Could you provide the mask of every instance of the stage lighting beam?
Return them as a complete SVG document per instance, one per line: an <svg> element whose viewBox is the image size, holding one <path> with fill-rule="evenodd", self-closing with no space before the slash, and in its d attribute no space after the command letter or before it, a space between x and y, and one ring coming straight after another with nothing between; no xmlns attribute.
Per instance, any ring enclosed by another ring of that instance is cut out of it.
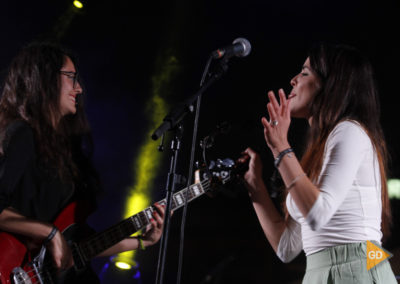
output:
<svg viewBox="0 0 400 284"><path fill-rule="evenodd" d="M139 149L133 169L134 180L134 184L129 188L124 212L124 218L127 218L151 205L151 193L154 187L155 181L160 169L162 158L162 153L158 152L157 147L160 141L155 141L151 139L151 135L155 129L167 114L169 108L164 98L170 87L171 82L175 77L180 68L180 64L175 56L170 56L163 58L162 64L159 67L158 72L152 78L152 85L151 95L147 104L145 112L147 116L148 128L145 138L142 145ZM116 255L115 262L122 262L122 259L128 259L134 261L135 251L127 251Z"/></svg>
<svg viewBox="0 0 400 284"><path fill-rule="evenodd" d="M390 199L400 199L400 179L389 179L387 183L388 187L388 194Z"/></svg>
<svg viewBox="0 0 400 284"><path fill-rule="evenodd" d="M129 264L125 262L119 261L120 262L116 262L115 265L118 268L122 270L128 270L132 268L133 267Z"/></svg>
<svg viewBox="0 0 400 284"><path fill-rule="evenodd" d="M76 8L81 9L83 8L83 3L81 1L75 0L73 2L73 4Z"/></svg>

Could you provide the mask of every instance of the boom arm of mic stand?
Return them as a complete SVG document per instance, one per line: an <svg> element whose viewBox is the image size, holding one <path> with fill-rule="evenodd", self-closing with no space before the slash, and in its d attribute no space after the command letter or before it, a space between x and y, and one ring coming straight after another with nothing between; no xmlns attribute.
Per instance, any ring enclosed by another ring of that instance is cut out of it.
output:
<svg viewBox="0 0 400 284"><path fill-rule="evenodd" d="M167 131L175 128L175 127L183 118L187 113L192 112L193 112L193 106L184 102L179 104L163 119L163 123L157 128L151 136L153 140L157 140L160 137Z"/></svg>
<svg viewBox="0 0 400 284"><path fill-rule="evenodd" d="M197 92L182 103L178 104L163 120L163 122L154 132L151 137L154 140L156 140L164 134L165 132L175 128L175 127L189 112L193 112L193 104L200 94L201 94L207 89L218 79L226 72L226 68L221 68L221 71L213 75Z"/></svg>

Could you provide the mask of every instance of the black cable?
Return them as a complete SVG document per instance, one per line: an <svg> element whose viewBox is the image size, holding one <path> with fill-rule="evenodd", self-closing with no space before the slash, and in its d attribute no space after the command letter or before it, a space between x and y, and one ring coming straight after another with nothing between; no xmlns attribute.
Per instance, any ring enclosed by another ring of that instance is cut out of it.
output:
<svg viewBox="0 0 400 284"><path fill-rule="evenodd" d="M194 161L194 157L195 153L198 128L198 124L200 112L201 98L202 94L200 94L197 99L196 109L193 130L192 144L191 151L189 170L187 182L187 188L191 185L193 170ZM180 241L178 261L177 284L180 284L182 272L183 257L185 226L188 206L187 197L188 190L186 190L184 198L184 205L181 222ZM206 78L211 62L214 57L210 56L206 64L200 83L200 87L202 87Z"/></svg>

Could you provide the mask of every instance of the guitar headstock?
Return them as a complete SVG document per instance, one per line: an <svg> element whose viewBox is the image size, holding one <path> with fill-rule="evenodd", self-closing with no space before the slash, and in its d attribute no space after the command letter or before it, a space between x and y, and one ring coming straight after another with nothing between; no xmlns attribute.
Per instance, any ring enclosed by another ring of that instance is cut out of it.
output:
<svg viewBox="0 0 400 284"><path fill-rule="evenodd" d="M224 184L232 178L232 174L235 167L235 163L232 159L226 158L228 159L219 159L210 161L208 166L208 170L204 165L200 166L195 175L195 182L198 182L211 179L212 180L216 179L223 184Z"/></svg>
<svg viewBox="0 0 400 284"><path fill-rule="evenodd" d="M208 170L203 164L195 173L195 183L207 181L209 182L209 193L214 193L219 190L224 192L228 191L223 186L234 180L237 176L237 164L231 159L228 158L224 159L211 160L208 166ZM228 195L232 195L231 193Z"/></svg>

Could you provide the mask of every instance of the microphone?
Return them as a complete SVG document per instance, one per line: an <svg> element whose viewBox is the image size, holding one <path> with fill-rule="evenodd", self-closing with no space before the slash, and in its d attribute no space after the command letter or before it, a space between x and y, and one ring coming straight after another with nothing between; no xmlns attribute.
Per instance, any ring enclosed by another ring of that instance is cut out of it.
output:
<svg viewBox="0 0 400 284"><path fill-rule="evenodd" d="M212 56L214 59L218 59L223 57L227 59L233 56L241 57L245 57L250 53L251 49L251 45L249 41L247 39L243 38L238 38L234 40L232 44L216 50L212 52Z"/></svg>

